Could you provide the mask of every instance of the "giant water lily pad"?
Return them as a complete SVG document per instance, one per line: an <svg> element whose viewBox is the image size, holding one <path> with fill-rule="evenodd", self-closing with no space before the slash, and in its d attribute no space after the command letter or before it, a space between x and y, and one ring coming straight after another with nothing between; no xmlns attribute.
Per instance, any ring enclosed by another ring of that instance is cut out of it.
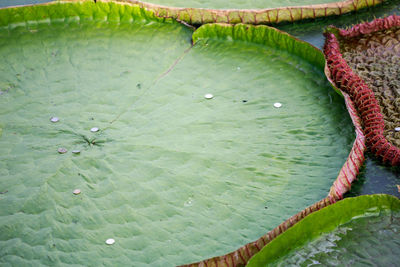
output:
<svg viewBox="0 0 400 267"><path fill-rule="evenodd" d="M251 259L247 266L308 266L312 265L331 266L348 266L352 265L363 266L396 266L398 262L398 257L400 250L399 236L400 228L400 199L389 195L367 195L354 198L349 198L327 207L310 215L270 243Z"/></svg>
<svg viewBox="0 0 400 267"><path fill-rule="evenodd" d="M219 25L203 27L196 34L196 43L192 45L192 30L170 20L159 19L136 6L91 2L56 4L0 10L1 23L0 54L1 58L0 79L7 90L0 97L2 134L0 138L0 189L2 193L0 203L0 262L21 266L30 263L49 265L71 264L90 265L134 265L169 266L197 261L229 252L261 236L292 215L326 196L351 147L353 130L341 97L330 90L322 71L301 57L309 56L311 62L318 63L317 56L307 52L307 46L271 28L240 25L233 27ZM104 243L109 238L116 240L112 246ZM63 147L68 151L62 155L56 151ZM214 94L212 99L203 98L206 93ZM59 117L59 122L51 122L50 117ZM275 108L275 102L280 102L283 107ZM96 126L100 131L89 131Z"/></svg>
<svg viewBox="0 0 400 267"><path fill-rule="evenodd" d="M219 0L215 1L205 0L156 0L152 1L126 0L115 0L113 1L135 3L148 10L154 11L159 16L173 18L193 24L201 24L214 22L235 24L239 23L262 24L278 23L285 21L292 21L307 19L312 19L335 15L340 15L367 7L377 5L383 2L382 0L350 0L344 1L322 0L318 1L302 0L293 0L279 1L275 0L263 1L259 0L245 1L237 1ZM68 0L72 2L77 0Z"/></svg>

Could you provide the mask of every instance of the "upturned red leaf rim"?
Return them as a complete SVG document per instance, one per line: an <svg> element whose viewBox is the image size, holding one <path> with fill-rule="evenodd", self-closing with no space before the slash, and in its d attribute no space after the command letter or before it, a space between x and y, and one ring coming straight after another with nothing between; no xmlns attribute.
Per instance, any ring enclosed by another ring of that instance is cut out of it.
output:
<svg viewBox="0 0 400 267"><path fill-rule="evenodd" d="M331 25L325 33L326 39L324 47L324 51L326 62L325 73L332 84L350 95L362 120L367 145L372 153L393 166L400 166L400 149L388 141L383 134L384 130L384 121L379 104L372 90L363 79L358 76L351 68L341 54L338 38L352 38L400 26L400 16L392 15L382 19L376 19L371 22L367 22L356 25L348 29L339 29Z"/></svg>

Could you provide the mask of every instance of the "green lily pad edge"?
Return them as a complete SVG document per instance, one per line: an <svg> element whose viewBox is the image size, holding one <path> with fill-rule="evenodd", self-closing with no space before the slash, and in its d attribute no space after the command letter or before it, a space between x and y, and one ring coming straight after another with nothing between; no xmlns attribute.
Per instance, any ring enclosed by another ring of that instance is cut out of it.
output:
<svg viewBox="0 0 400 267"><path fill-rule="evenodd" d="M330 232L339 226L352 220L362 217L376 215L382 212L400 212L400 199L394 196L382 194L375 195L367 195L351 198L347 198L311 214L289 229L264 247L261 251L251 258L246 266L250 267L259 266L266 266L274 262L283 256L324 233Z"/></svg>
<svg viewBox="0 0 400 267"><path fill-rule="evenodd" d="M103 21L119 23L130 23L136 21L149 22L149 21L169 23L175 22L174 19L157 17L152 11L148 11L136 5L112 2L103 2L99 1L96 3L92 0L83 0L79 1L55 1L43 4L26 5L24 6L0 8L0 27L8 27L12 28L25 25L32 26L38 23L64 22L79 21Z"/></svg>
<svg viewBox="0 0 400 267"><path fill-rule="evenodd" d="M179 23L174 19L157 16L155 12L147 10L139 5L135 4L119 2L105 2L99 1L95 4L93 0L68 1L55 1L44 4L29 5L20 7L0 8L0 27L7 27L12 28L22 26L34 27L38 23L50 23L53 21L104 21L118 23L131 23L135 21L169 23ZM210 24L204 24L194 31L192 38L194 44L201 39L225 39L245 41L286 50L291 53L296 55L323 70L325 63L324 55L320 50L308 43L300 40L284 32L280 31L275 28L263 25L255 26L248 24L239 23L234 25L222 23L214 23Z"/></svg>

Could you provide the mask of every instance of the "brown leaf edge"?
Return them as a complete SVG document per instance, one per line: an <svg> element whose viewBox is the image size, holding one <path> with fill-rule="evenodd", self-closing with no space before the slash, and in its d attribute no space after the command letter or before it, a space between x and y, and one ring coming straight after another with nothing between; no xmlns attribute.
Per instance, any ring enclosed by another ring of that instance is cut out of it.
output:
<svg viewBox="0 0 400 267"><path fill-rule="evenodd" d="M292 6L279 8L257 9L218 9L196 8L182 8L159 5L137 0L100 0L107 1L126 2L139 5L143 9L154 12L156 16L167 18L171 18L194 25L200 25L208 23L221 23L236 24L240 23L251 24L271 24L283 22L291 22L306 19L312 19L329 16L340 15L380 4L386 0L352 0L340 1L332 3L301 6Z"/></svg>

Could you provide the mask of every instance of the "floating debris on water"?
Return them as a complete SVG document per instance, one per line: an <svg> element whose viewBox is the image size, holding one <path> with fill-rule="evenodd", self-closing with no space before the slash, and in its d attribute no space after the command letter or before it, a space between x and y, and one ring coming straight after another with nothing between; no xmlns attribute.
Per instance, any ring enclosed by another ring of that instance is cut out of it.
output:
<svg viewBox="0 0 400 267"><path fill-rule="evenodd" d="M277 108L283 107L282 106L282 104L278 102L276 102L275 104L274 102L274 107Z"/></svg>
<svg viewBox="0 0 400 267"><path fill-rule="evenodd" d="M59 118L57 117L51 117L50 120L51 122L55 123L59 121Z"/></svg>
<svg viewBox="0 0 400 267"><path fill-rule="evenodd" d="M79 154L80 152L80 150L72 150L72 153L75 154Z"/></svg>
<svg viewBox="0 0 400 267"><path fill-rule="evenodd" d="M248 101L246 100L242 100L243 103L246 103Z"/></svg>
<svg viewBox="0 0 400 267"><path fill-rule="evenodd" d="M63 154L67 152L67 149L65 148L58 148L58 152L61 154Z"/></svg>
<svg viewBox="0 0 400 267"><path fill-rule="evenodd" d="M74 195L77 195L81 193L81 190L79 189L75 189L73 192Z"/></svg>
<svg viewBox="0 0 400 267"><path fill-rule="evenodd" d="M189 197L189 198L184 204L185 207L192 206L193 201L191 197Z"/></svg>
<svg viewBox="0 0 400 267"><path fill-rule="evenodd" d="M107 245L113 245L115 242L115 240L111 238L109 239L108 239L105 241Z"/></svg>
<svg viewBox="0 0 400 267"><path fill-rule="evenodd" d="M211 94L205 94L204 98L205 97L207 99L212 99L214 96Z"/></svg>
<svg viewBox="0 0 400 267"><path fill-rule="evenodd" d="M93 129L92 127L90 131L93 132L98 132L99 130L99 128L97 127L93 127Z"/></svg>
<svg viewBox="0 0 400 267"><path fill-rule="evenodd" d="M400 127L397 127L394 129L396 132L400 132Z"/></svg>

